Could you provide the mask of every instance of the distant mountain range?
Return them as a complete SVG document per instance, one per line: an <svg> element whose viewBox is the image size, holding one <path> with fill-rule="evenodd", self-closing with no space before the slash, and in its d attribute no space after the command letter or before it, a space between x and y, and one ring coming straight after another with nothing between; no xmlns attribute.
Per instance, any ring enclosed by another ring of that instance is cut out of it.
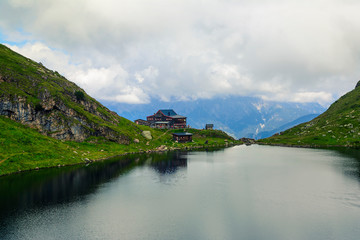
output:
<svg viewBox="0 0 360 240"><path fill-rule="evenodd" d="M308 114L310 115L306 115L294 120L294 121L287 123L275 129L270 131L266 131L260 132L257 136L258 139L266 138L270 136L272 136L277 133L280 133L286 130L302 123L307 122L319 116L319 114Z"/></svg>
<svg viewBox="0 0 360 240"><path fill-rule="evenodd" d="M153 99L150 104L136 104L110 103L102 102L108 107L129 120L144 119L148 116L155 113L159 109L174 109L177 113L188 117L188 123L191 127L203 129L207 123L212 123L216 129L222 130L237 138L246 137L257 138L255 139L268 137L278 131L283 131L297 124L310 120L325 111L325 108L316 103L299 103L285 102L265 101L259 98L254 97L250 97L230 96L232 97L209 99L202 99L194 101L165 102Z"/></svg>

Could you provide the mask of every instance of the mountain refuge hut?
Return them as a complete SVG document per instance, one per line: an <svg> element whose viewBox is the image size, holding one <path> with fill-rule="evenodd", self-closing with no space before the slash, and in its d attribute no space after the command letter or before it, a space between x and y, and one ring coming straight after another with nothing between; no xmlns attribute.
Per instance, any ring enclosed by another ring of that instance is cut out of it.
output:
<svg viewBox="0 0 360 240"><path fill-rule="evenodd" d="M206 124L205 127L206 130L213 130L214 124Z"/></svg>
<svg viewBox="0 0 360 240"><path fill-rule="evenodd" d="M179 115L172 109L161 109L163 110L159 110L153 115L147 116L147 122L149 122L151 127L156 128L164 128L168 129L171 128L173 129L186 128L186 121L187 117Z"/></svg>

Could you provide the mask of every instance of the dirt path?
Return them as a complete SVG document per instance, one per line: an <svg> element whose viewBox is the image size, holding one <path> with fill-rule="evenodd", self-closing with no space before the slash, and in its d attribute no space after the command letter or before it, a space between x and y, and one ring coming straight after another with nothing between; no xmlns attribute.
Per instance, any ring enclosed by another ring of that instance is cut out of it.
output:
<svg viewBox="0 0 360 240"><path fill-rule="evenodd" d="M9 158L6 158L2 160L1 159L0 164L1 164L7 160Z"/></svg>
<svg viewBox="0 0 360 240"><path fill-rule="evenodd" d="M167 130L167 131L155 139L153 140L157 140L167 134L170 130Z"/></svg>

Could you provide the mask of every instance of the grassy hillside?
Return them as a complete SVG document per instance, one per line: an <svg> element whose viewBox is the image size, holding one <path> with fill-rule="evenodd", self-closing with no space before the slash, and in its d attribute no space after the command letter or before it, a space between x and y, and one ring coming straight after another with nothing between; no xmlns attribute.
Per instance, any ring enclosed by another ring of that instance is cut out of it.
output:
<svg viewBox="0 0 360 240"><path fill-rule="evenodd" d="M360 88L358 87L343 96L331 105L327 111L311 121L294 127L284 132L280 135L270 137L270 138L259 140L260 143L269 144L292 145L323 146L339 146L360 147Z"/></svg>
<svg viewBox="0 0 360 240"><path fill-rule="evenodd" d="M27 170L50 167L84 163L126 153L154 150L161 145L166 145L168 149L200 147L207 146L224 146L228 143L235 142L232 138L220 131L214 130L188 130L194 133L194 142L182 144L173 142L171 133L177 130L170 131L153 129L143 126L138 126L143 129L151 131L153 139L137 143L132 143L127 145L115 143L100 137L96 138L90 138L83 142L67 141L62 141L43 135L36 130L10 119L6 117L0 116L0 176L6 174ZM205 141L209 141L207 145L204 145Z"/></svg>
<svg viewBox="0 0 360 240"><path fill-rule="evenodd" d="M157 150L169 150L179 148L195 148L205 146L225 146L235 140L223 132L214 130L200 130L190 129L189 131L194 133L194 141L184 144L172 142L172 132L181 130L160 130L138 125L112 112L88 95L85 91L56 72L48 69L42 65L20 55L0 44L0 175L12 173L20 171L73 164L86 163L116 155L135 152L143 152ZM150 131L153 139L148 139L142 135L142 131Z"/></svg>
<svg viewBox="0 0 360 240"><path fill-rule="evenodd" d="M109 110L87 94L84 90L62 76L57 72L48 69L41 64L18 54L0 43L0 115L5 115L13 119L32 126L36 128L43 133L58 139L75 140L83 141L90 136L102 136L110 140L125 143L132 141L132 136L139 135L138 138L141 138L141 132L135 124L128 120L119 116L115 113Z"/></svg>

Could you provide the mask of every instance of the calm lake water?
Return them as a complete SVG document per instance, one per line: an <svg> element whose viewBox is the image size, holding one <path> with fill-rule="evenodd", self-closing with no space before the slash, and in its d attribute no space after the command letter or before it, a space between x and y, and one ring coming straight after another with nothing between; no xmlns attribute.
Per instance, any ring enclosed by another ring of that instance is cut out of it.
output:
<svg viewBox="0 0 360 240"><path fill-rule="evenodd" d="M257 239L275 240L334 239L339 240L360 239L360 150L323 150L256 146L238 146L217 151L189 152L178 152L127 157L81 166L44 170L14 175L0 178L0 239L187 239Z"/></svg>

